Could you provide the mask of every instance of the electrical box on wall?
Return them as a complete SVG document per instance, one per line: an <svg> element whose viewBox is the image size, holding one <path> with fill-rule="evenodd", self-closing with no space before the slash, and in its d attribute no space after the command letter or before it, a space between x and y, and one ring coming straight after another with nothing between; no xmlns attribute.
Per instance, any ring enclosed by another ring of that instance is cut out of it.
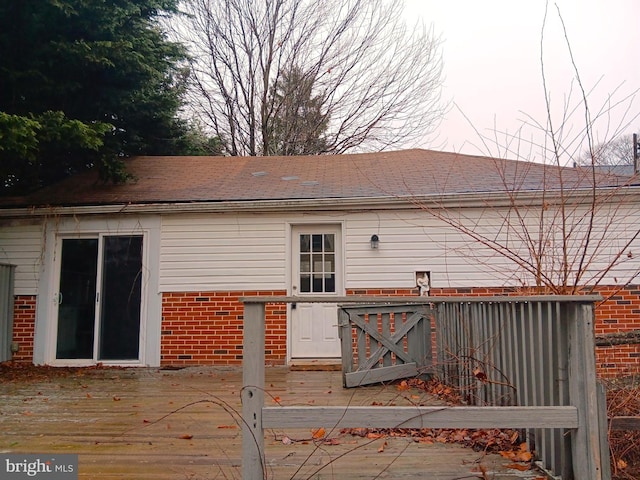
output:
<svg viewBox="0 0 640 480"><path fill-rule="evenodd" d="M429 271L416 271L415 274L416 287L418 288L420 296L428 296L431 288L431 275Z"/></svg>

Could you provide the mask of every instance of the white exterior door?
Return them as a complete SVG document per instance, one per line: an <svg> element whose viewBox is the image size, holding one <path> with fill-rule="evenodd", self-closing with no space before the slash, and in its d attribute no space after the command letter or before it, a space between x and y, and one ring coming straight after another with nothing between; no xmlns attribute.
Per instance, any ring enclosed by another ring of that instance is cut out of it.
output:
<svg viewBox="0 0 640 480"><path fill-rule="evenodd" d="M340 358L341 353L337 322L337 303L304 303L304 297L332 297L343 295L342 266L342 254L340 226L336 225L324 226L295 226L292 231L292 278L291 291L292 295L301 297L301 301L290 306L290 355L292 359Z"/></svg>

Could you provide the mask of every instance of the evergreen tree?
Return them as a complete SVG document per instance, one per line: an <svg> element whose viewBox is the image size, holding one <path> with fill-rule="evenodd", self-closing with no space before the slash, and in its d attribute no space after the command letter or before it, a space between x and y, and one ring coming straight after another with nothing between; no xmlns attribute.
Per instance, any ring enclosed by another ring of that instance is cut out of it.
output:
<svg viewBox="0 0 640 480"><path fill-rule="evenodd" d="M327 149L327 142L325 136L329 119L328 115L322 112L322 97L318 95L314 96L314 77L310 75L305 75L300 68L294 67L287 72L283 72L270 90L270 106L273 110L273 115L268 116L271 123L267 129L269 133L266 144L269 155L309 155L325 153Z"/></svg>
<svg viewBox="0 0 640 480"><path fill-rule="evenodd" d="M178 154L190 149L193 137L186 123L177 117L187 73L185 52L179 44L168 41L157 22L159 16L177 11L177 0L4 0L0 5L0 166L0 190L4 194L21 194L87 168L98 167L104 180L121 181L126 178L123 159L135 154Z"/></svg>

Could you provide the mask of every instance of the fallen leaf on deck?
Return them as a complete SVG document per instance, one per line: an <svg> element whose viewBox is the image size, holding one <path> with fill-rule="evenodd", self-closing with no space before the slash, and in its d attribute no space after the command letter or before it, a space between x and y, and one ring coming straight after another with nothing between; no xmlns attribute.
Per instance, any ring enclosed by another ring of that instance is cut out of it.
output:
<svg viewBox="0 0 640 480"><path fill-rule="evenodd" d="M402 391L403 390L407 390L411 387L410 386L405 379L397 385L397 389Z"/></svg>
<svg viewBox="0 0 640 480"><path fill-rule="evenodd" d="M520 452L516 454L513 458L514 461L519 462L530 462L533 456L532 453L527 451L528 452Z"/></svg>
<svg viewBox="0 0 640 480"><path fill-rule="evenodd" d="M322 427L311 431L313 432L312 433L312 438L318 440L316 439L320 439L324 437L326 433L325 429Z"/></svg>
<svg viewBox="0 0 640 480"><path fill-rule="evenodd" d="M379 447L377 451L379 452L377 453L381 453L384 452L385 447L387 444L386 440L385 443L384 441L380 447Z"/></svg>
<svg viewBox="0 0 640 480"><path fill-rule="evenodd" d="M189 434L183 434L178 437L179 439L183 439L188 440L193 438L193 435Z"/></svg>
<svg viewBox="0 0 640 480"><path fill-rule="evenodd" d="M330 438L332 439L327 439L323 440L323 444L326 445L340 445L340 440L336 438Z"/></svg>
<svg viewBox="0 0 640 480"><path fill-rule="evenodd" d="M284 436L281 441L283 445L289 445L293 443L291 439L289 437L285 436Z"/></svg>
<svg viewBox="0 0 640 480"><path fill-rule="evenodd" d="M281 398L278 396L274 396L276 397L272 397L274 398L272 399L274 403L280 403Z"/></svg>
<svg viewBox="0 0 640 480"><path fill-rule="evenodd" d="M121 399L121 398L117 396L113 396L113 401L120 401Z"/></svg>
<svg viewBox="0 0 640 480"><path fill-rule="evenodd" d="M236 429L237 427L237 425L220 425L216 428L223 429Z"/></svg>
<svg viewBox="0 0 640 480"><path fill-rule="evenodd" d="M506 465L506 468L513 469L521 471L526 471L530 469L530 466L525 464L520 464L512 463Z"/></svg>
<svg viewBox="0 0 640 480"><path fill-rule="evenodd" d="M516 452L512 459L517 462L530 462L533 456L532 453L527 450L527 446L526 442L524 442L520 444L520 451Z"/></svg>

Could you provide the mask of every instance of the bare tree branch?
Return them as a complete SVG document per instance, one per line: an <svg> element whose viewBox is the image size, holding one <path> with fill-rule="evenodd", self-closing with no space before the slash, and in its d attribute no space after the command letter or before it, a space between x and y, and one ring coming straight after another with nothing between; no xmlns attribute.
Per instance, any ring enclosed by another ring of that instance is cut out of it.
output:
<svg viewBox="0 0 640 480"><path fill-rule="evenodd" d="M637 211L639 177L620 176L596 169L600 146L595 142L595 124L597 120L607 120L607 133L619 136L638 116L624 117L615 125L611 124L611 109L622 109L627 114L637 111L632 106L638 90L613 101L615 90L602 106L592 111L588 98L595 87L586 88L580 76L560 10L556 7L573 74L570 91L561 101L561 111L557 112L548 87L545 60L545 32L549 13L546 7L540 35L540 63L546 118L541 122L527 115L523 127L531 127L542 133L544 139L537 144L525 139L505 133L494 131L494 139L479 134L484 149L490 152L490 143L494 141L500 154L495 156L494 167L501 179L507 198L501 201L488 197L478 208L449 209L442 200L422 201L418 204L431 215L468 238L470 246L466 253L474 262L504 277L511 284L515 278L525 288L533 286L539 291L560 294L574 294L584 291L591 291L601 285L627 285L640 277L637 255L640 248L640 228ZM530 162L503 161L500 156L522 158L519 150L524 145L541 150L543 167ZM536 174L540 185L532 190L523 188L525 178ZM586 161L572 167L584 147ZM579 128L574 127L575 118L579 118ZM472 185L478 179L470 178Z"/></svg>
<svg viewBox="0 0 640 480"><path fill-rule="evenodd" d="M445 109L441 101L441 73L440 40L421 23L409 28L402 19L403 3L380 0L266 0L262 2L247 0L186 0L184 4L184 15L172 23L174 37L188 45L192 59L191 110L201 123L221 138L227 152L232 155L266 155L278 150L270 146L269 132L273 132L273 124L283 107L280 99L269 94L272 86L281 84L283 74L299 69L303 78L313 86L312 98L318 98L326 125L324 153L344 153L348 151L372 151L401 146L405 147L433 132Z"/></svg>

